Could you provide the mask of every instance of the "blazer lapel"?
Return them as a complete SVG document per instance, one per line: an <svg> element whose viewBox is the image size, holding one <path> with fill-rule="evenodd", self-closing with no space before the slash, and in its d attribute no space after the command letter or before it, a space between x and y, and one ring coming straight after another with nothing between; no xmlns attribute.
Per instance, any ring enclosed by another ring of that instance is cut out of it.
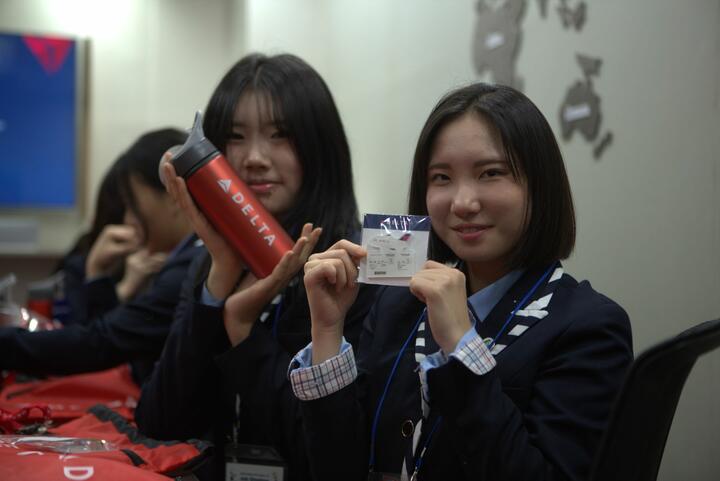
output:
<svg viewBox="0 0 720 481"><path fill-rule="evenodd" d="M562 265L558 261L546 280L537 289L530 299L515 314L490 351L497 356L520 337L524 335L536 324L548 315L550 303L554 292L563 273ZM543 275L547 268L529 270L517 281L501 299L485 320L476 325L476 330L485 339L493 339L498 333L520 301Z"/></svg>

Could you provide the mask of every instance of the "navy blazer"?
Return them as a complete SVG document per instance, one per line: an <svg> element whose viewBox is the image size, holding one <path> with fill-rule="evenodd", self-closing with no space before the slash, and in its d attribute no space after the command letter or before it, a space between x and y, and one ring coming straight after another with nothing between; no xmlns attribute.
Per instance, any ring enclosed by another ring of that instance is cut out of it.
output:
<svg viewBox="0 0 720 481"><path fill-rule="evenodd" d="M67 254L60 262L57 271L62 273L62 285L65 297L66 310L58 320L65 326L73 324L86 324L108 311L116 307L119 303L116 292L116 285L123 277L115 274L98 278L88 282L85 275L87 255L79 252Z"/></svg>
<svg viewBox="0 0 720 481"><path fill-rule="evenodd" d="M585 480L612 406L633 357L630 324L625 311L613 301L593 290L588 282L579 283L566 273L557 282L546 315L495 356L498 365L489 373L480 377L452 358L446 365L428 371L431 414L421 430L420 447L437 418L443 417L430 442L418 479L433 480ZM302 403L306 439L314 479L362 480L367 478L371 422L393 363L424 307L406 288L390 287L381 292L365 324L358 355L359 378L347 387L325 398ZM402 357L379 419L375 450L377 472L399 473L412 436L403 435L403 423L421 418L419 378L412 343ZM494 337L515 305L543 273L531 269L513 285L477 329L482 337Z"/></svg>
<svg viewBox="0 0 720 481"><path fill-rule="evenodd" d="M84 325L74 324L54 331L31 332L17 328L0 328L0 368L20 371L32 374L72 374L102 370L127 362L131 362L136 382L141 383L151 371L162 350L172 322L174 312L179 300L182 285L193 257L199 252L200 247L194 244L195 236L191 240L187 240L154 277L149 287L127 303L121 304Z"/></svg>
<svg viewBox="0 0 720 481"><path fill-rule="evenodd" d="M197 259L191 267L188 282L183 291L181 306L161 358L145 385L135 413L137 423L142 432L150 437L169 440L195 438L211 439L216 445L215 456L211 464L196 474L202 479L224 479L224 448L233 426L237 425L238 443L273 446L287 463L289 480L309 480L303 440L299 402L292 392L287 375L287 368L292 356L310 341L310 312L302 280L294 287L286 289L277 323L277 337L272 336L272 314L265 323L256 322L248 338L233 348L230 343L223 324L223 307L208 306L200 302L201 294L210 264L209 255ZM374 300L377 286L363 286L348 316L344 335L352 342L357 342L365 318ZM235 413L237 401L241 403L239 417Z"/></svg>

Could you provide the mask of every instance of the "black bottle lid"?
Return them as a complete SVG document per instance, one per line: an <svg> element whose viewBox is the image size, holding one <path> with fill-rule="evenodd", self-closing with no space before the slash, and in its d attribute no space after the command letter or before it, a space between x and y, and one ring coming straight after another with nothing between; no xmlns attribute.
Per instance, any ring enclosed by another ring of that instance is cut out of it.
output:
<svg viewBox="0 0 720 481"><path fill-rule="evenodd" d="M189 175L202 165L205 160L215 156L214 155L220 151L205 137L202 126L203 119L202 114L198 111L195 116L194 123L186 142L177 151L173 152L173 164L177 174L185 179Z"/></svg>

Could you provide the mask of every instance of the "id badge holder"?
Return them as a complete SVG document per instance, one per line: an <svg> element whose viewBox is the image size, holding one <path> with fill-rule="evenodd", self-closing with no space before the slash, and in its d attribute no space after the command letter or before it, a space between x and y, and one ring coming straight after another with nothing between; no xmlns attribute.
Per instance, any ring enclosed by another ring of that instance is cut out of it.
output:
<svg viewBox="0 0 720 481"><path fill-rule="evenodd" d="M233 444L228 444L225 449L225 481L286 481L287 469L284 461L273 447L268 446Z"/></svg>
<svg viewBox="0 0 720 481"><path fill-rule="evenodd" d="M422 268L427 259L427 255L430 230L430 219L426 216L407 215L365 214L363 218L362 245L367 251L367 256L360 261L358 282L383 285L407 286L412 276Z"/></svg>

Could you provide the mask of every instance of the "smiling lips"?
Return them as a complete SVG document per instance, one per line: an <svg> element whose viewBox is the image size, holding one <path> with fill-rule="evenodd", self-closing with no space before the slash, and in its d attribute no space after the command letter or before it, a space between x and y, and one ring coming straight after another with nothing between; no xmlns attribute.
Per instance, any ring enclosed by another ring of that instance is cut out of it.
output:
<svg viewBox="0 0 720 481"><path fill-rule="evenodd" d="M269 194L277 183L277 182L265 180L252 180L247 182L248 187L256 194L260 195L265 194Z"/></svg>
<svg viewBox="0 0 720 481"><path fill-rule="evenodd" d="M487 225L473 224L469 224L460 224L452 227L451 229L456 232L461 239L467 241L471 241L476 240L482 237L483 235L491 226Z"/></svg>

